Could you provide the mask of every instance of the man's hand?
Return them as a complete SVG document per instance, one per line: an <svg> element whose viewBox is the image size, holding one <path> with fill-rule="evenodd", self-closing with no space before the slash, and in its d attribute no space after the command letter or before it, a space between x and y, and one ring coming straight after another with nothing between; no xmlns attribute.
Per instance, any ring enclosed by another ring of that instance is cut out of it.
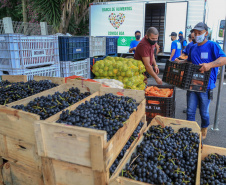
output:
<svg viewBox="0 0 226 185"><path fill-rule="evenodd" d="M158 85L162 85L162 81L158 76L155 80Z"/></svg>
<svg viewBox="0 0 226 185"><path fill-rule="evenodd" d="M202 66L199 70L202 72L209 71L211 68L211 63L202 63L204 64L200 64L198 65Z"/></svg>
<svg viewBox="0 0 226 185"><path fill-rule="evenodd" d="M134 47L133 49L135 52L136 48L136 47Z"/></svg>
<svg viewBox="0 0 226 185"><path fill-rule="evenodd" d="M155 73L158 75L159 74L159 70L158 66L154 66Z"/></svg>
<svg viewBox="0 0 226 185"><path fill-rule="evenodd" d="M180 61L177 57L174 61L179 63Z"/></svg>

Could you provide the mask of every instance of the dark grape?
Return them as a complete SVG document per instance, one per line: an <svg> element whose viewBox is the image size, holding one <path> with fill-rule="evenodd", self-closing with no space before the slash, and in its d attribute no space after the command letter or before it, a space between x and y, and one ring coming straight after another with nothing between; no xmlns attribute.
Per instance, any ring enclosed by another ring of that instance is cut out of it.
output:
<svg viewBox="0 0 226 185"><path fill-rule="evenodd" d="M69 90L62 93L57 92L52 95L44 96L39 97L34 99L34 100L29 102L26 106L22 105L17 105L12 107L12 108L24 110L23 111L29 112L40 115L40 119L43 120L44 120L62 110L68 107L73 104L74 104L90 95L90 92L80 93L80 90L77 88L72 87Z"/></svg>
<svg viewBox="0 0 226 185"><path fill-rule="evenodd" d="M110 168L110 173L113 174L119 164L121 160L124 156L126 152L130 147L133 142L139 135L139 133L144 124L143 122L140 122L130 138L120 153Z"/></svg>
<svg viewBox="0 0 226 185"><path fill-rule="evenodd" d="M0 81L0 87L4 87L10 85L11 83L7 80L5 81Z"/></svg>
<svg viewBox="0 0 226 185"><path fill-rule="evenodd" d="M195 184L196 173L198 157L199 143L199 137L197 133L192 133L190 128L181 128L176 134L171 127L151 126L148 131L144 134L144 138L142 142L137 146L137 150L132 154L130 162L126 166L123 170L121 174L122 176L146 183L162 185L191 185Z"/></svg>
<svg viewBox="0 0 226 185"><path fill-rule="evenodd" d="M200 184L203 185L213 185L211 184L218 185L225 185L226 183L226 157L225 155L221 155L214 153L216 154L211 154L202 161L201 166L201 179Z"/></svg>
<svg viewBox="0 0 226 185"><path fill-rule="evenodd" d="M1 88L0 89L0 104L3 105L17 101L41 92L52 88L58 86L58 84L51 83L49 80L36 81L32 80L33 81L14 83L7 87Z"/></svg>
<svg viewBox="0 0 226 185"><path fill-rule="evenodd" d="M132 99L128 97L121 96L117 96L110 93L111 94L106 94L102 96L97 96L84 103L80 104L75 110L71 111L68 110L61 113L60 118L57 122L60 123L77 126L90 128L107 131L107 140L110 140L112 138L119 128L123 127L123 125L130 116L137 108L136 100Z"/></svg>

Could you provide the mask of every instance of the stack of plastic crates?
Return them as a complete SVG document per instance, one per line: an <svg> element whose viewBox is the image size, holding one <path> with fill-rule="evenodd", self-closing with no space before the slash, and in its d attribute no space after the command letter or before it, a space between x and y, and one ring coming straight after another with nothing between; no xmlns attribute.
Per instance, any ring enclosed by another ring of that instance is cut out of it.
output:
<svg viewBox="0 0 226 185"><path fill-rule="evenodd" d="M110 37L106 37L106 55L109 56L117 56L117 45L118 37L116 36L110 36L112 37L108 36Z"/></svg>
<svg viewBox="0 0 226 185"><path fill-rule="evenodd" d="M0 36L0 75L28 75L28 79L32 79L34 75L43 76L47 76L60 77L59 51L58 44L58 40L57 36L27 36L20 34L4 34Z"/></svg>
<svg viewBox="0 0 226 185"><path fill-rule="evenodd" d="M61 67L61 77L67 77L75 75L77 76L81 76L85 78L90 78L90 60L89 58L87 59L73 62L69 61L61 61L60 65Z"/></svg>

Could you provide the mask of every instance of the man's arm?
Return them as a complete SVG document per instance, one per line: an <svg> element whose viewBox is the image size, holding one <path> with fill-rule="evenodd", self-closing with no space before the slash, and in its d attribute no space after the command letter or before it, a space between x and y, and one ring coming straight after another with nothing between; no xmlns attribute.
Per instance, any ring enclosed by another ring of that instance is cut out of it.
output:
<svg viewBox="0 0 226 185"><path fill-rule="evenodd" d="M222 65L226 65L226 57L220 57L214 61L213 62L200 64L202 67L200 69L201 72L208 71L212 68L224 66Z"/></svg>
<svg viewBox="0 0 226 185"><path fill-rule="evenodd" d="M162 81L157 75L154 71L151 65L150 64L150 57L142 57L142 60L148 73L154 78L157 83L157 84L162 85Z"/></svg>
<svg viewBox="0 0 226 185"><path fill-rule="evenodd" d="M159 74L159 69L156 62L155 57L153 54L153 66L157 75Z"/></svg>
<svg viewBox="0 0 226 185"><path fill-rule="evenodd" d="M129 51L131 54L133 50L136 50L136 47L132 47L134 48L130 48Z"/></svg>
<svg viewBox="0 0 226 185"><path fill-rule="evenodd" d="M175 53L176 49L172 49L171 55L169 59L170 61L172 59Z"/></svg>

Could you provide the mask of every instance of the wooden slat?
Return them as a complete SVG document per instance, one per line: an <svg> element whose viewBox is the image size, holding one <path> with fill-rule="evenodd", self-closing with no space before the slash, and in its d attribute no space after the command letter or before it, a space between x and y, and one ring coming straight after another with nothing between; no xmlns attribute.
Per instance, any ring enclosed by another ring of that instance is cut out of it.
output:
<svg viewBox="0 0 226 185"><path fill-rule="evenodd" d="M104 156L103 152L104 146L104 138L102 136L98 135L91 134L90 137L90 148L91 162L92 170L94 170L102 172L104 171Z"/></svg>
<svg viewBox="0 0 226 185"><path fill-rule="evenodd" d="M121 177L117 177L115 180L110 182L109 185L150 185L152 184L136 181L132 180L132 179Z"/></svg>
<svg viewBox="0 0 226 185"><path fill-rule="evenodd" d="M6 142L6 136L0 134L0 157L2 157L7 158L8 156Z"/></svg>
<svg viewBox="0 0 226 185"><path fill-rule="evenodd" d="M16 110L5 106L0 106L0 134L16 139L24 141L31 144L36 144L36 140L35 139L33 123L35 120L39 120L39 116L20 110Z"/></svg>
<svg viewBox="0 0 226 185"><path fill-rule="evenodd" d="M52 160L53 166L55 173L56 184L63 185L97 185L95 184L94 183L94 175L92 169L90 168L78 165L60 161L54 160ZM98 184L101 185L105 185L103 184Z"/></svg>
<svg viewBox="0 0 226 185"><path fill-rule="evenodd" d="M3 183L6 185L13 185L12 179L11 176L11 172L10 163L8 162L3 165L2 173L3 179Z"/></svg>
<svg viewBox="0 0 226 185"><path fill-rule="evenodd" d="M4 158L0 157L0 185L3 185L3 176L2 172L3 166L3 159Z"/></svg>
<svg viewBox="0 0 226 185"><path fill-rule="evenodd" d="M52 162L52 159L48 158L46 158L42 157L42 168L44 183L46 185L54 185L56 184L55 179L55 174Z"/></svg>
<svg viewBox="0 0 226 185"><path fill-rule="evenodd" d="M7 80L12 83L17 82L27 82L27 76L25 75L2 75L2 80L5 80L3 81Z"/></svg>
<svg viewBox="0 0 226 185"><path fill-rule="evenodd" d="M41 173L37 171L32 169L32 168L27 167L13 163L9 162L10 166L11 177L13 184L18 185L44 185L43 178Z"/></svg>
<svg viewBox="0 0 226 185"><path fill-rule="evenodd" d="M65 84L65 78L61 77L53 77L39 76L34 76L33 80L37 81L46 80L51 80L52 83L55 83L61 85L61 84Z"/></svg>
<svg viewBox="0 0 226 185"><path fill-rule="evenodd" d="M221 155L226 155L226 148L219 147L207 145L203 145L202 150L202 157L201 157L203 161L209 154L216 154L214 153Z"/></svg>
<svg viewBox="0 0 226 185"><path fill-rule="evenodd" d="M97 130L74 126L66 126L62 124L56 123L48 123L43 121L35 122L35 130L37 130L36 125L40 123L41 128L41 132L35 132L37 139L41 138L44 140L37 140L38 152L39 155L45 157L50 157L54 159L61 160L91 167L90 140L90 135L94 134L95 135L99 135L106 139L106 132ZM43 145L40 152L39 145ZM40 133L43 136L39 136ZM42 151L44 148L44 152Z"/></svg>
<svg viewBox="0 0 226 185"><path fill-rule="evenodd" d="M69 79L67 80L67 84L72 84L78 87L86 88L88 90L92 93L99 91L100 91L101 84L96 82L90 82L81 80Z"/></svg>
<svg viewBox="0 0 226 185"><path fill-rule="evenodd" d="M146 105L146 101L144 98L143 101L142 100L138 107L136 117L136 122L140 121L145 114L146 108L145 109Z"/></svg>
<svg viewBox="0 0 226 185"><path fill-rule="evenodd" d="M23 164L31 167L32 168L36 169L36 170L41 172L41 159L38 155L37 153L37 149L35 145L29 144L26 142L15 139L9 138L11 137L6 137L7 149L8 157L13 159Z"/></svg>
<svg viewBox="0 0 226 185"><path fill-rule="evenodd" d="M200 131L200 128L198 124L196 123L198 122L184 120L176 119L172 118L164 117L157 115L159 116L156 116L153 120L152 118L151 125L160 125L164 127L167 126L171 126L174 130L176 133L180 128L185 127L192 128L192 132L198 133L199 135Z"/></svg>

